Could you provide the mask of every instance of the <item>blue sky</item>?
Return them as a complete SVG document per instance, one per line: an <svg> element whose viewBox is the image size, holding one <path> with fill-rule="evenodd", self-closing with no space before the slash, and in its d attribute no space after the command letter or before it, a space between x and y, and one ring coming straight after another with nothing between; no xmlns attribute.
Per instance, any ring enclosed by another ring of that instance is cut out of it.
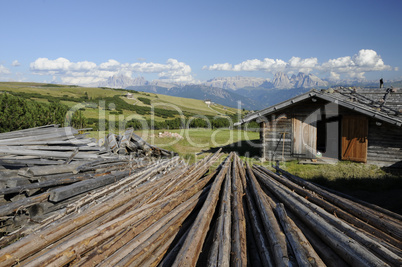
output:
<svg viewBox="0 0 402 267"><path fill-rule="evenodd" d="M0 81L17 81L56 82L88 85L103 81L113 75L142 76L149 80L158 79L170 82L194 82L205 81L214 77L233 76L244 76L270 78L279 70L289 74L300 72L311 72L322 78L340 79L349 78L363 78L375 81L380 78L402 80L402 0L332 1L266 1L229 1L188 1L172 0L168 1L90 0L16 0L10 1L0 0Z"/></svg>

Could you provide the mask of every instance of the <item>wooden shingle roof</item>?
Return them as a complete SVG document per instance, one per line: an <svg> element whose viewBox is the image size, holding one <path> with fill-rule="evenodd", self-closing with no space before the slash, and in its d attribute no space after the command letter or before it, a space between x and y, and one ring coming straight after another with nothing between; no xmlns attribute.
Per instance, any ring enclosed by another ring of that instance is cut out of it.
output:
<svg viewBox="0 0 402 267"><path fill-rule="evenodd" d="M319 98L338 105L391 124L402 126L402 89L376 89L350 88L341 87L334 89L320 90L312 90L306 93L253 113L248 115L240 121L235 124L235 126L251 121L256 120L258 121L260 117L269 115L281 110L283 110L293 105L310 98Z"/></svg>

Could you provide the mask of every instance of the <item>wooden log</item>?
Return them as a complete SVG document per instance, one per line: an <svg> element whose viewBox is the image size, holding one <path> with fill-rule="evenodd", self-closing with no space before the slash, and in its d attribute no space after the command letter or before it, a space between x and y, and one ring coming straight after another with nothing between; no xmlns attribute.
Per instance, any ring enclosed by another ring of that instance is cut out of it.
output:
<svg viewBox="0 0 402 267"><path fill-rule="evenodd" d="M146 142L140 137L134 133L132 133L131 137L134 143L141 149L147 151L151 149L147 143L148 142Z"/></svg>
<svg viewBox="0 0 402 267"><path fill-rule="evenodd" d="M29 256L41 250L47 246L82 227L116 209L124 204L138 194L140 194L149 188L153 184L144 184L144 186L137 188L131 188L124 194L120 194L118 198L115 197L110 199L106 206L103 201L94 206L91 213L75 213L56 224L51 227L46 227L33 233L17 242L10 245L2 250L3 255L0 255L0 265L9 265L23 260ZM3 207L7 205L0 206L0 215L2 210L6 215L15 210L21 207L21 204L30 205L46 200L50 193L43 194L38 200L39 195L28 199L23 203L15 203L11 208L9 204L6 211ZM150 171L149 175L153 175L154 173ZM166 166L161 165L161 169Z"/></svg>
<svg viewBox="0 0 402 267"><path fill-rule="evenodd" d="M279 182L283 184L300 195L306 198L310 201L323 208L327 211L332 214L336 214L336 216L361 229L388 242L393 245L401 249L402 247L402 241L398 240L391 236L381 231L376 228L353 216L343 210L319 197L315 194L308 191L287 179L285 179L268 170L264 168L256 167L258 169L266 173Z"/></svg>
<svg viewBox="0 0 402 267"><path fill-rule="evenodd" d="M6 166L23 165L27 166L28 165L32 166L33 165L60 165L64 163L63 161L57 160L34 159L17 159L7 158L3 158L1 159L0 160L0 166L2 165Z"/></svg>
<svg viewBox="0 0 402 267"><path fill-rule="evenodd" d="M50 125L35 127L27 129L17 130L9 132L1 133L0 134L0 139L4 139L13 138L17 136L24 136L30 133L34 133L37 132L42 133L46 131L51 131L54 129L58 128L58 125L53 124L51 125Z"/></svg>
<svg viewBox="0 0 402 267"><path fill-rule="evenodd" d="M74 150L65 162L64 164L69 164L78 153L79 149L78 147L74 149Z"/></svg>
<svg viewBox="0 0 402 267"><path fill-rule="evenodd" d="M310 202L304 198L299 196L289 189L285 189L290 193L303 204L316 212L327 221L355 240L364 245L372 251L377 255L384 259L389 263L394 264L402 264L402 257L396 254L399 253L392 250L394 249L390 249L376 241L375 239L371 238L364 233L341 220L331 214L328 213L323 209L316 205Z"/></svg>
<svg viewBox="0 0 402 267"><path fill-rule="evenodd" d="M213 183L207 198L188 235L180 251L177 256L173 266L181 266L186 265L195 266L199 256L205 238L208 231L209 225L213 215L219 196L220 189L227 171L230 166L230 162L232 158L232 154L225 159L225 164L224 166L215 179L214 183Z"/></svg>
<svg viewBox="0 0 402 267"><path fill-rule="evenodd" d="M96 170L100 168L100 166L114 166L108 164L113 164L117 163L120 164L125 163L127 164L131 162L127 159L115 157L113 158L101 158L93 160L92 160L89 162L85 162L78 166L76 170L79 172L84 172L89 171ZM140 161L143 162L145 161Z"/></svg>
<svg viewBox="0 0 402 267"><path fill-rule="evenodd" d="M328 201L359 218L364 221L370 224L383 231L389 235L397 239L402 240L402 221L397 222L394 218L388 216L382 213L377 212L357 203L341 197L329 192L324 190L319 187L305 181L300 178L288 175L294 182L311 190L315 192L323 197Z"/></svg>
<svg viewBox="0 0 402 267"><path fill-rule="evenodd" d="M179 237L179 240L166 256L163 258L163 256L166 251L167 250L163 249L160 255L158 251L152 254L155 254L159 256L155 259L153 257L142 263L141 266L154 266L155 264L159 264L159 266L171 266L175 258L177 253L180 249L181 246L184 242L185 238L188 233L193 221L196 217L196 211L200 211L199 210L203 203L202 201L199 201L193 211L190 215L184 222L182 226L175 239ZM84 257L82 262L83 262L88 266L92 266L90 261L86 261ZM169 240L168 242L169 246L173 243ZM152 265L147 263L152 262ZM204 192L208 192L205 189ZM203 196L206 195L203 192ZM164 258L161 263L160 261ZM203 199L205 200L204 196Z"/></svg>
<svg viewBox="0 0 402 267"><path fill-rule="evenodd" d="M92 140L88 139L74 139L70 140L65 138L62 138L62 140L49 140L27 141L10 141L7 143L2 145L13 146L50 146L48 147L55 146L65 146L69 147L74 146L85 146L92 147L97 150L97 146L100 151L102 151L105 149L102 147L98 147Z"/></svg>
<svg viewBox="0 0 402 267"><path fill-rule="evenodd" d="M159 263L162 259L164 255L175 238L175 236L171 236L168 240L164 242L154 250L152 256L149 257L145 260L141 262L138 266L149 266L151 267L158 266Z"/></svg>
<svg viewBox="0 0 402 267"><path fill-rule="evenodd" d="M318 209L311 210L305 206L300 204L295 198L299 199L300 202L304 198L297 198L290 190L286 190L286 188L278 186L275 182L261 175L257 172L254 172L261 182L265 184L276 197L285 204L288 209L289 209L314 230L316 234L334 249L345 261L354 266L368 266L366 265L381 266L386 265L386 263L377 257L367 249L354 240L347 236L341 231L335 227L329 226L327 222L321 217L315 214Z"/></svg>
<svg viewBox="0 0 402 267"><path fill-rule="evenodd" d="M80 175L80 176L73 177L54 180L36 183L30 183L25 185L13 187L10 188L0 189L0 195L10 194L15 193L20 193L20 194L29 190L41 188L53 187L53 186L70 184L78 182L87 179L91 178L91 176Z"/></svg>
<svg viewBox="0 0 402 267"><path fill-rule="evenodd" d="M297 264L300 266L317 266L316 262L314 258L309 257L308 253L301 244L302 243L297 234L295 229L291 226L284 207L282 203L279 203L275 210L279 220L292 249L294 254L296 258Z"/></svg>
<svg viewBox="0 0 402 267"><path fill-rule="evenodd" d="M265 233L260 217L257 206L256 206L252 197L252 194L248 185L250 182L246 181L250 179L246 176L243 167L240 168L240 177L245 193L245 201L247 205L248 215L250 219L250 225L257 248L261 262L261 266L273 267L273 260L270 251L268 241L265 237Z"/></svg>
<svg viewBox="0 0 402 267"><path fill-rule="evenodd" d="M63 240L68 240L72 238L71 236L76 237L81 235L104 224L125 214L131 210L135 209L139 207L139 201L142 197L141 192L146 192L153 189L152 187L161 185L158 180L157 183L145 184L136 188L136 195L130 198L122 205L96 218L92 221L86 225L82 224L75 228L75 231L70 231L74 233L70 235L58 240L53 246L63 242ZM118 199L118 192L116 192L108 198L106 198L108 201L102 200L97 199L97 205L101 207L110 205L115 199ZM67 217L65 220L58 223L66 223L72 219ZM40 252L40 254L46 254L50 249L46 249ZM128 191L125 195L131 196L131 190L127 189ZM75 220L75 222L80 222L87 218L85 217L81 219ZM91 195L92 198L95 197ZM39 256L38 254L34 256ZM24 264L24 262L21 263Z"/></svg>
<svg viewBox="0 0 402 267"><path fill-rule="evenodd" d="M387 220L388 219L392 219L395 221L394 222L398 223L402 221L402 215L391 211L376 205L367 202L357 198L329 188L321 186L322 185L315 185L329 192L342 197L350 200L361 205L384 214L388 216ZM290 173L286 174L285 173L283 174L287 177Z"/></svg>
<svg viewBox="0 0 402 267"><path fill-rule="evenodd" d="M307 240L303 245L310 243L312 247L311 252L309 247L308 249L312 255L316 254L318 256L313 259L323 259L323 264L319 263L319 266L340 267L345 267L349 266L337 253L322 240L307 226L299 219L294 215L290 212L288 212L290 219L290 223L293 224L302 231L302 235L298 235L302 238L304 236Z"/></svg>
<svg viewBox="0 0 402 267"><path fill-rule="evenodd" d="M29 185L30 184L29 179L18 177L14 177L16 178L9 178L5 181L8 188L20 187L25 185Z"/></svg>
<svg viewBox="0 0 402 267"><path fill-rule="evenodd" d="M164 267L168 267L172 266L177 255L185 241L188 234L191 228L192 224L190 224L188 228L180 238L178 242L176 244L161 261L158 266Z"/></svg>
<svg viewBox="0 0 402 267"><path fill-rule="evenodd" d="M196 206L198 200L203 201L206 197L205 193L201 198L202 192L200 191L192 197L175 208L165 216L158 220L144 231L143 231L133 239L127 243L114 254L113 256L102 262L101 266L139 266L141 262L151 255L156 248L173 235L178 232L180 226L187 217Z"/></svg>
<svg viewBox="0 0 402 267"><path fill-rule="evenodd" d="M220 150L214 154L209 157L207 157L191 166L184 172L179 176L175 179L179 181L172 187L166 188L166 192L162 195L164 196L168 195L178 190L182 190L187 187L192 185L198 179L208 171L210 167L214 164L219 157L220 155ZM193 179L184 179L184 177L188 177L189 178L193 177ZM216 169L218 169L222 166L220 166Z"/></svg>
<svg viewBox="0 0 402 267"><path fill-rule="evenodd" d="M119 172L115 174L106 175L93 179L81 181L70 185L55 189L51 191L49 197L49 201L58 202L68 198L88 191L110 184L126 177L129 173L129 171L122 171L124 172Z"/></svg>
<svg viewBox="0 0 402 267"><path fill-rule="evenodd" d="M93 230L83 236L82 234L73 236L75 237L66 241L68 242L63 243L62 248L58 247L54 250L49 251L45 255L28 262L33 265L42 264L40 265L53 263L57 265L62 265L67 263L74 259L76 254L73 254L66 252L72 249L78 254L85 251L92 247L113 236L127 226L138 221L145 216L149 217L147 223L152 223L159 216L163 217L165 214L179 203L183 202L204 187L209 180L204 179L185 192L179 192L150 204L143 205L135 210L121 215L112 221L97 227ZM142 227L138 227L135 229L141 232L145 229L139 229ZM65 251L60 258L60 251ZM161 207L161 203L168 203ZM155 207L152 209L149 207ZM145 212L140 214L139 212ZM57 227L60 229L60 225Z"/></svg>
<svg viewBox="0 0 402 267"><path fill-rule="evenodd" d="M69 155L64 152L50 151L30 150L22 148L11 148L3 146L4 147L0 147L0 153L10 154L17 155L38 156L38 157L49 158L68 159ZM78 159L93 159L101 157L95 154L79 152L75 157Z"/></svg>
<svg viewBox="0 0 402 267"><path fill-rule="evenodd" d="M232 163L232 183L231 183L233 195L232 200L233 228L232 226L232 233L231 231L233 245L231 251L231 266L247 266L247 243L246 232L245 217L243 207L243 187L239 175L238 162L239 158L236 154Z"/></svg>
<svg viewBox="0 0 402 267"><path fill-rule="evenodd" d="M129 146L129 142L133 133L134 129L132 128L130 128L126 130L124 134L123 134L121 139L120 139L118 144L119 148L125 148Z"/></svg>
<svg viewBox="0 0 402 267"><path fill-rule="evenodd" d="M64 127L66 128L61 128L55 129L50 132L48 132L40 134L33 133L29 133L19 136L14 136L14 138L9 138L1 140L0 141L0 145L6 145L11 143L12 142L29 142L43 140L47 140L57 138L64 138L73 137L75 133L76 134L78 133L76 130L70 127Z"/></svg>
<svg viewBox="0 0 402 267"><path fill-rule="evenodd" d="M249 178L250 184L250 188L259 211L266 234L266 238L267 238L270 244L272 253L274 260L276 266L289 266L289 261L286 243L285 236L281 230L270 205L264 199L262 190L257 181L248 163L246 163L247 167L247 174Z"/></svg>
<svg viewBox="0 0 402 267"><path fill-rule="evenodd" d="M232 224L231 217L231 173L229 168L226 177L227 182L225 183L223 195L223 202L222 200L223 205L221 207L223 212L222 217L223 215L223 221L222 238L220 239L219 246L218 262L222 266L230 266L231 250L231 222Z"/></svg>
<svg viewBox="0 0 402 267"><path fill-rule="evenodd" d="M77 168L81 165L83 164L81 163L75 163L71 164L68 164L60 166L60 165L40 166L30 167L26 170L26 174L32 176L42 176L55 174L70 173L77 174L78 172Z"/></svg>
<svg viewBox="0 0 402 267"><path fill-rule="evenodd" d="M46 201L50 193L46 192L38 195L22 199L21 200L3 205L0 206L0 217L8 215L13 213L20 209L25 209L31 206L41 202Z"/></svg>
<svg viewBox="0 0 402 267"><path fill-rule="evenodd" d="M88 256L88 260L85 261L92 264L96 264L100 262L132 239L139 233L143 232L146 228L156 220L165 215L159 211L146 219L140 224L135 226L135 231L129 231L122 236L118 236L110 240L106 243L98 248L92 253ZM174 204L171 202L175 200L175 196L180 195L180 197L177 201L179 202L185 199L190 197L201 190L211 180L213 176L209 175L198 182L184 191L176 192L175 193L165 197L166 200L171 196L171 201L170 205ZM159 188L162 186L156 186ZM142 206L142 204L138 206Z"/></svg>
<svg viewBox="0 0 402 267"><path fill-rule="evenodd" d="M159 164L152 165L145 169L130 175L123 179L104 188L99 189L84 197L69 207L67 207L66 214L70 213L79 209L95 201L98 203L104 203L109 200L117 197L130 191L139 189L137 193L139 194L144 191L144 186L141 188L137 188L155 174L160 171L166 168L171 164L175 164L176 161L173 158L173 160Z"/></svg>
<svg viewBox="0 0 402 267"><path fill-rule="evenodd" d="M101 147L97 146L87 146L87 144L83 145L84 144L77 144L69 143L69 145L62 146L50 145L21 145L7 145L7 147L17 149L22 147L26 149L33 150L54 151L59 151L72 152L77 149L80 151L85 152L97 153L101 151Z"/></svg>
<svg viewBox="0 0 402 267"><path fill-rule="evenodd" d="M298 244L300 244L303 248L306 253L309 263L313 266L326 266L325 264L315 250L306 237L303 232L288 215L284 208L284 205L281 203L279 203L280 207L279 209L284 210L283 215L286 215L283 221L288 224L294 233L296 238L295 240L298 240ZM277 207L275 207L274 211L277 211ZM278 218L283 216L278 214Z"/></svg>
<svg viewBox="0 0 402 267"><path fill-rule="evenodd" d="M258 246L255 240L251 227L252 222L249 216L249 214L248 209L246 204L244 204L243 208L244 210L247 228L246 227L247 235L247 261L250 266L254 266L263 267L262 261L260 257L259 252ZM271 266L269 265L265 265L266 267Z"/></svg>
<svg viewBox="0 0 402 267"><path fill-rule="evenodd" d="M68 240L41 256L24 263L27 266L47 266L50 264L57 266L62 266L73 260L77 254L80 254L99 243L116 234L127 227L136 222L148 214L157 214L160 210L160 204L167 203L170 199L166 198L150 204L145 205L138 209L129 212L82 235L80 235ZM168 205L172 205L170 202Z"/></svg>
<svg viewBox="0 0 402 267"><path fill-rule="evenodd" d="M230 251L231 243L230 239L231 219L231 205L230 201L231 191L231 169L229 168L226 174L222 195L222 199L220 201L219 213L214 233L213 243L208 256L208 266L216 266L220 265L225 266L229 266L230 262Z"/></svg>

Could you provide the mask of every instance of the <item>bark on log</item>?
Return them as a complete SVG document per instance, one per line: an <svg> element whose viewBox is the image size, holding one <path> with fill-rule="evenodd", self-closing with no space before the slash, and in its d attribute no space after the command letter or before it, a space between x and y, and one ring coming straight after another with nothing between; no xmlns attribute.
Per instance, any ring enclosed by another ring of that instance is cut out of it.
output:
<svg viewBox="0 0 402 267"><path fill-rule="evenodd" d="M266 237L269 241L274 260L276 266L289 266L289 261L286 243L285 236L281 230L276 219L271 207L268 203L264 201L263 193L261 188L258 183L249 165L247 163L247 173L250 180L250 188L252 192L260 214L266 234Z"/></svg>
<svg viewBox="0 0 402 267"><path fill-rule="evenodd" d="M289 209L314 230L316 234L334 249L345 261L354 266L365 266L369 265L378 266L388 265L372 253L367 249L354 240L347 236L337 228L328 225L323 218L315 214L316 209L313 211L298 202L295 198L291 191L279 186L272 180L263 176L257 172L255 172L256 176L259 177L260 181L266 185L276 197L282 201L286 206Z"/></svg>
<svg viewBox="0 0 402 267"><path fill-rule="evenodd" d="M205 202L195 221L193 226L190 231L183 246L178 254L173 266L195 266L199 256L205 238L208 231L209 225L213 215L219 196L219 194L223 180L225 177L227 171L230 166L230 162L232 158L232 154L226 158L224 167L223 168L216 177L211 189Z"/></svg>
<svg viewBox="0 0 402 267"><path fill-rule="evenodd" d="M402 241L398 240L391 236L378 229L351 215L345 211L319 197L315 194L311 193L305 189L284 178L279 176L267 169L259 167L256 167L257 169L266 173L279 182L285 185L289 188L305 198L328 211L329 213L334 214L338 217L343 219L352 225L362 229L373 235L378 237L401 249L402 247Z"/></svg>
<svg viewBox="0 0 402 267"><path fill-rule="evenodd" d="M224 187L222 193L222 198L220 201L219 213L214 233L213 243L208 256L208 266L229 266L230 260L230 251L231 243L230 239L231 217L231 207L230 203L231 189L231 171L229 168L224 182Z"/></svg>
<svg viewBox="0 0 402 267"><path fill-rule="evenodd" d="M362 220L370 224L383 231L389 235L399 240L402 240L402 226L401 222L397 223L394 218L388 216L379 212L370 209L364 206L326 191L319 187L305 181L300 178L288 175L288 177L292 179L292 181L313 191L320 195L330 202L351 213Z"/></svg>
<svg viewBox="0 0 402 267"><path fill-rule="evenodd" d="M20 193L20 194L27 191L27 190L43 188L51 187L59 185L65 185L74 183L91 178L91 176L79 175L81 176L77 176L69 178L65 178L36 183L29 184L21 186L18 186L10 188L0 189L0 195L10 194L15 193Z"/></svg>
<svg viewBox="0 0 402 267"><path fill-rule="evenodd" d="M102 225L97 228L82 235L70 239L56 247L40 257L38 257L26 263L25 266L47 266L51 264L58 266L64 265L73 260L76 256L93 247L110 237L116 234L145 216L151 214L155 214L160 211L159 205L168 201L168 199L162 199L159 201L145 205L138 209L136 209L127 213L122 216Z"/></svg>
<svg viewBox="0 0 402 267"><path fill-rule="evenodd" d="M314 258L309 257L308 252L303 248L301 244L301 240L299 239L295 229L291 226L284 207L282 203L279 203L275 209L277 216L278 214L278 219L282 226L292 249L294 254L296 258L297 264L300 266L317 266L316 262Z"/></svg>
<svg viewBox="0 0 402 267"><path fill-rule="evenodd" d="M269 247L268 242L265 238L265 234L264 230L258 210L257 206L256 206L252 197L252 194L248 185L250 184L249 177L246 177L243 167L240 170L240 176L245 193L245 198L248 209L249 217L251 222L250 226L252 230L254 238L261 261L262 266L273 267L273 260L270 251Z"/></svg>
<svg viewBox="0 0 402 267"><path fill-rule="evenodd" d="M0 206L0 216L5 216L13 213L20 209L25 209L31 206L41 202L46 201L50 193L46 192L39 195L34 196L19 200L19 201L14 202L3 205Z"/></svg>
<svg viewBox="0 0 402 267"><path fill-rule="evenodd" d="M36 232L3 249L3 254L0 258L0 265L9 265L21 261L27 257L39 251L50 244L89 223L115 209L119 207L138 194L149 188L149 184L129 191L125 194L121 194L119 198L112 198L106 205L102 203L94 206L91 213L85 213L75 214L56 224L52 227L48 227ZM43 197L33 203L31 199L28 203L32 205L44 200ZM16 205L14 204L12 211L20 206ZM48 197L49 193L46 193L45 197ZM9 208L6 212L9 212ZM33 199L37 198L29 198Z"/></svg>
<svg viewBox="0 0 402 267"><path fill-rule="evenodd" d="M114 265L123 266L139 266L139 264L153 253L157 246L161 245L161 243L167 239L170 239L172 235L178 232L180 226L187 217L196 206L198 200L203 201L206 197L205 193L201 198L201 191L189 199L176 207L168 214L143 231L137 236L117 251L113 256L102 262L101 266L116 266ZM155 255L158 257L161 255Z"/></svg>
<svg viewBox="0 0 402 267"><path fill-rule="evenodd" d="M50 193L49 200L53 202L58 202L79 194L101 187L112 183L122 179L126 177L129 173L129 171L124 171L116 174L105 175L94 179L86 180L72 184L73 185L66 186L52 190Z"/></svg>
<svg viewBox="0 0 402 267"><path fill-rule="evenodd" d="M138 234L136 233L141 233L147 226L147 222L150 224L159 218L158 216L162 216L164 213L158 212L144 221L142 224L135 227L135 231L129 231L122 236L118 236L109 241L103 245L99 247L92 253L86 259L88 263L93 264L99 263L102 260L109 255L113 253L123 245L133 238ZM181 192L179 202L193 195L198 192L209 182L213 175L209 175L187 189ZM166 197L165 199L169 199L171 196L171 202L174 201L174 196L178 194L178 191L176 193ZM157 187L160 188L160 186Z"/></svg>
<svg viewBox="0 0 402 267"><path fill-rule="evenodd" d="M235 153L234 159L232 163L232 189L233 193L232 202L233 225L232 230L232 240L233 244L232 249L231 266L247 266L247 245L246 230L245 217L243 207L243 187L239 176L238 157Z"/></svg>

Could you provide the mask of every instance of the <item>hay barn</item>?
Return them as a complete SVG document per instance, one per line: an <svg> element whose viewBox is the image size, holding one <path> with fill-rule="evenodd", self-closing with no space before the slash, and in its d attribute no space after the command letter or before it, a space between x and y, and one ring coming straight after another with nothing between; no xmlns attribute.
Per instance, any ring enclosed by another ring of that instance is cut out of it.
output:
<svg viewBox="0 0 402 267"><path fill-rule="evenodd" d="M387 166L402 167L402 90L391 88L385 89L348 88L341 87L336 89L314 90L248 115L237 124L242 124L256 120L260 125L261 157L265 160L289 160L302 159L347 160Z"/></svg>

